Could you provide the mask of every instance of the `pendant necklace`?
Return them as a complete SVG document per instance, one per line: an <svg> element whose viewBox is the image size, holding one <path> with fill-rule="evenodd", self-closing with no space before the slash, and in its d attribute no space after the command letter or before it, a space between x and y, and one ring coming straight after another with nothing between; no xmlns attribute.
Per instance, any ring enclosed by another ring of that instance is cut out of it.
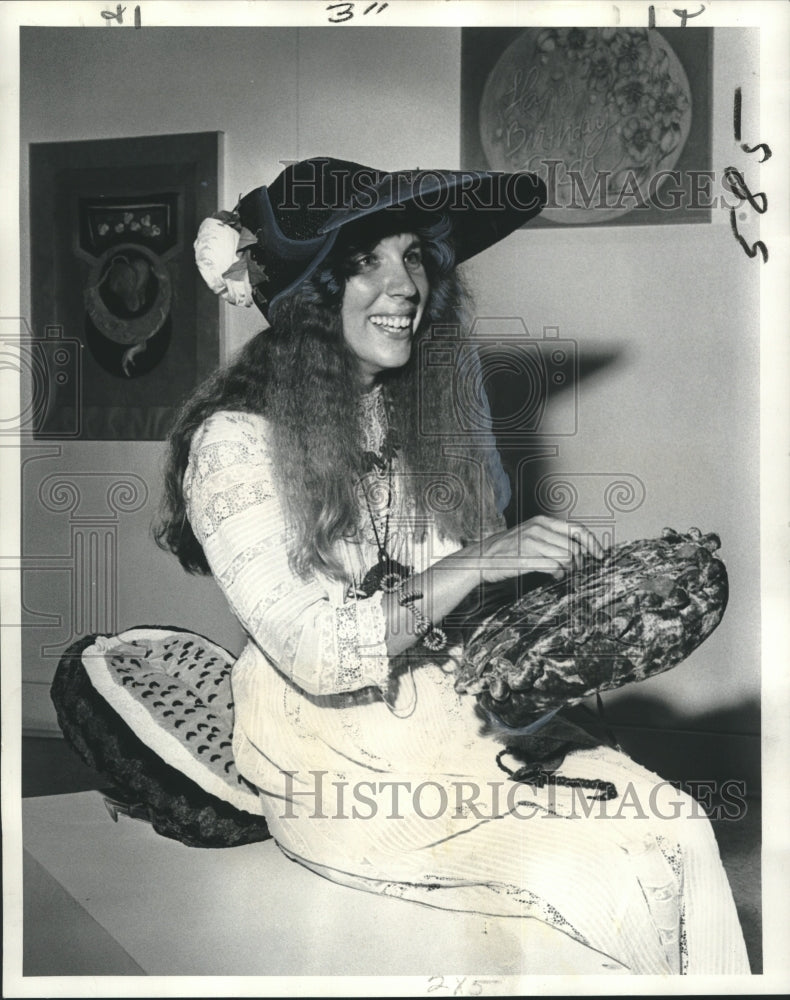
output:
<svg viewBox="0 0 790 1000"><path fill-rule="evenodd" d="M381 455L370 452L365 453L369 466L369 472L373 473L373 468L387 469L387 497L383 533L379 532L366 485L363 481L363 491L366 505L377 547L378 560L366 573L356 592L362 596L370 596L379 590L390 594L400 589L401 584L413 574L413 569L404 565L391 557L388 551L390 520L393 498L393 458L397 451L397 445L392 439L389 415L385 403L385 412L387 416L387 434L383 443Z"/></svg>
<svg viewBox="0 0 790 1000"><path fill-rule="evenodd" d="M382 401L386 423L386 433L380 447L380 453L369 451L364 452L364 458L368 467L368 475L362 478L361 483L366 506L377 548L377 562L366 572L360 585L354 589L354 595L359 598L370 597L378 591L392 594L400 592L399 604L409 609L414 617L417 636L425 647L432 653L440 652L447 644L446 634L432 624L417 607L416 603L424 595L405 590L407 582L414 574L413 569L392 558L388 550L390 525L393 502L393 473L394 459L398 449L398 443L392 427L386 396L382 390ZM387 487L386 512L381 533L372 507L368 487L378 492L381 473L386 469ZM389 710L399 718L407 718L414 712L417 702L417 690L412 671L412 661L408 659L408 673L411 689L410 705L401 710L382 693L382 697ZM369 476L376 474L375 469L380 474L371 485Z"/></svg>

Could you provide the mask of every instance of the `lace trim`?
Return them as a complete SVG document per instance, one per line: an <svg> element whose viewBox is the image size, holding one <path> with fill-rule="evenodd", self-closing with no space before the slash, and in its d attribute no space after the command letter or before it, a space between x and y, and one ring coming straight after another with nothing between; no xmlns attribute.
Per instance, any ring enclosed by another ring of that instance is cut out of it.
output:
<svg viewBox="0 0 790 1000"><path fill-rule="evenodd" d="M648 833L642 842L626 847L665 953L667 961L673 974L681 973L682 883L682 860L675 852L677 848L671 849L667 841L660 843L660 838ZM674 854L674 865L668 856Z"/></svg>
<svg viewBox="0 0 790 1000"><path fill-rule="evenodd" d="M681 974L687 974L688 964L688 946L687 941L684 884L684 865L682 849L680 845L671 842L661 835L655 835L656 842L664 858L670 867L675 877L679 899L679 926L678 945Z"/></svg>
<svg viewBox="0 0 790 1000"><path fill-rule="evenodd" d="M212 495L206 500L205 507L200 517L200 528L205 538L209 538L216 532L223 522L237 514L262 503L273 496L273 490L263 483L238 483L229 489Z"/></svg>
<svg viewBox="0 0 790 1000"><path fill-rule="evenodd" d="M377 592L369 598L351 601L335 610L335 623L337 639L337 688L346 690L362 686L367 682L383 690L387 688L390 669L385 643L386 625L382 605L383 593Z"/></svg>
<svg viewBox="0 0 790 1000"><path fill-rule="evenodd" d="M486 886L499 895L505 895L512 898L533 916L548 924L564 931L586 946L591 947L588 939L580 932L551 904L544 899L528 889L510 884L493 883Z"/></svg>
<svg viewBox="0 0 790 1000"><path fill-rule="evenodd" d="M234 584L238 575L252 562L258 558L268 554L276 549L281 548L284 543L284 534L280 533L258 542L244 550L234 557L231 563L221 575L221 583L225 586L230 586Z"/></svg>
<svg viewBox="0 0 790 1000"><path fill-rule="evenodd" d="M287 562L288 533L280 504L276 503L278 493L266 452L266 421L255 415L223 412L210 417L195 434L184 484L192 524L233 612L262 651L305 692L315 695L332 695L361 689L386 690L390 671L384 638L386 629L380 595L366 601L334 602L330 585L319 577L306 582L295 577ZM364 420L371 444L378 444L387 420L380 389L368 395L363 402Z"/></svg>
<svg viewBox="0 0 790 1000"><path fill-rule="evenodd" d="M387 418L381 385L377 385L371 391L360 396L359 401L362 434L363 440L363 451L380 452L383 446L387 428Z"/></svg>
<svg viewBox="0 0 790 1000"><path fill-rule="evenodd" d="M254 418L247 414L228 411L222 411L209 417L195 433L192 440L184 484L186 494L194 481L200 483L209 476L239 463L246 468L251 462L260 465L266 458L260 429L255 426ZM224 435L215 440L205 440L213 434ZM219 429L231 424L233 436L227 437L230 428Z"/></svg>
<svg viewBox="0 0 790 1000"><path fill-rule="evenodd" d="M288 581L281 581L273 586L268 587L262 595L252 611L250 615L250 624L259 627L264 621L271 608L283 600L289 595L291 588Z"/></svg>
<svg viewBox="0 0 790 1000"><path fill-rule="evenodd" d="M240 462L247 463L260 456L260 448L253 449L245 442L218 441L205 444L197 451L194 467L194 475L200 480Z"/></svg>

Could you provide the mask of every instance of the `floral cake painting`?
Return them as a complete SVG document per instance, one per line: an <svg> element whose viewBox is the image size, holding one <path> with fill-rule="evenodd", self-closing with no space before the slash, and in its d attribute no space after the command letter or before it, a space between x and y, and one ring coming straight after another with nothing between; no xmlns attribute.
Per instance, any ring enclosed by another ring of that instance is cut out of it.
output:
<svg viewBox="0 0 790 1000"><path fill-rule="evenodd" d="M550 200L542 215L543 225L709 221L713 197L710 166L710 95L711 37L709 32L628 28L563 27L515 29L466 29L463 40L462 103L462 162L463 167L536 172L547 182Z"/></svg>

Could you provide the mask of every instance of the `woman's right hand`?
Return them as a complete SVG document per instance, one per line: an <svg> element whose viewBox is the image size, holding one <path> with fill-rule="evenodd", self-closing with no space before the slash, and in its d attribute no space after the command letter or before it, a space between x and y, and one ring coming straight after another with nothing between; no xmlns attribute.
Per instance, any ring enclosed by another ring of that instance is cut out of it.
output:
<svg viewBox="0 0 790 1000"><path fill-rule="evenodd" d="M573 524L544 515L539 515L521 523L512 528L487 537L479 543L479 569L485 582L493 583L533 572L547 573L560 580L569 570L579 567L585 555L602 558L605 552L595 535L581 524Z"/></svg>
<svg viewBox="0 0 790 1000"><path fill-rule="evenodd" d="M453 552L407 582L409 591L420 595L419 608L426 617L437 624L454 609L482 582L495 583L528 573L541 572L561 579L569 569L580 564L586 554L601 558L604 552L596 537L585 527L541 515ZM387 651L390 656L396 656L416 641L413 614L401 604L398 593L386 593L383 600L387 625Z"/></svg>

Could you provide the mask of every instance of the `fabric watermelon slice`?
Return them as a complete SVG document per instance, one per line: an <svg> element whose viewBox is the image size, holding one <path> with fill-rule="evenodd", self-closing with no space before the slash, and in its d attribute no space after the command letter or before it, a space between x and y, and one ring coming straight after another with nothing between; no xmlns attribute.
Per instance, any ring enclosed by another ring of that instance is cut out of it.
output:
<svg viewBox="0 0 790 1000"><path fill-rule="evenodd" d="M270 838L257 792L237 771L232 753L233 706L229 676L233 658L223 649L200 635L179 629L139 627L114 636L88 636L72 644L61 657L50 692L65 739L88 765L105 775L125 798L140 804L157 832L191 846L228 847Z"/></svg>

